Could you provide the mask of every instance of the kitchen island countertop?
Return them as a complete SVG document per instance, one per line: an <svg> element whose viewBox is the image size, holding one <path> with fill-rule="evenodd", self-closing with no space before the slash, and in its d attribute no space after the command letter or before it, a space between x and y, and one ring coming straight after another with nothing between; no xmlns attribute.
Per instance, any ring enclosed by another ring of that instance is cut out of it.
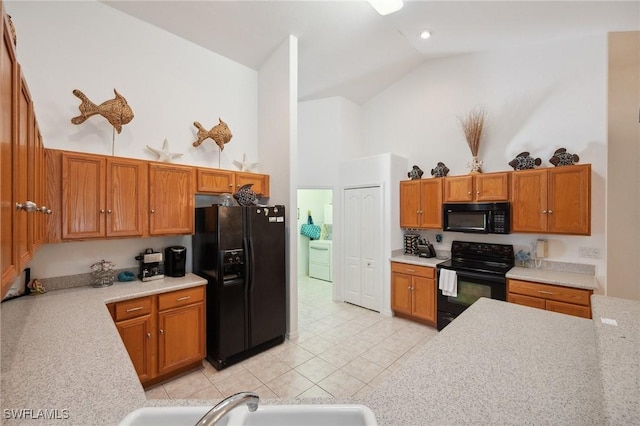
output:
<svg viewBox="0 0 640 426"><path fill-rule="evenodd" d="M589 320L489 299L481 298L368 395L338 400L267 400L263 403L361 403L373 409L380 425L437 424L515 424L551 421L555 424L621 424L638 423L637 401L638 389L632 375L637 373L638 353L637 340L620 340L620 335L611 332L637 333L639 303L592 295L594 314L618 319L622 328L610 329ZM164 279L165 283L118 284L106 289L81 288L51 292L43 296L26 297L2 305L2 409L57 409L69 419L50 420L40 424L116 424L130 411L145 406L213 405L218 401L174 400L148 401L105 305L113 301L197 285L205 282L191 273L184 279ZM5 420L3 424L34 424L32 420ZM620 397L620 392L627 392L635 401ZM115 286L129 286L126 291ZM620 382L625 373L630 376Z"/></svg>
<svg viewBox="0 0 640 426"><path fill-rule="evenodd" d="M594 326L590 320L545 311L485 298L481 298L434 338L396 373L361 401L373 410L381 425L438 424L530 424L550 422L554 424L603 424L602 395L603 391L596 354Z"/></svg>

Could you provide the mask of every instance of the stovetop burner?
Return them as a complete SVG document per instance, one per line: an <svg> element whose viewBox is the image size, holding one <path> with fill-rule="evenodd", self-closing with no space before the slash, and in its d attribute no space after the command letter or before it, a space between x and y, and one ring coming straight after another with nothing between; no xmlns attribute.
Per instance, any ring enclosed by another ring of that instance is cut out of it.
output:
<svg viewBox="0 0 640 426"><path fill-rule="evenodd" d="M478 272L500 275L505 275L514 265L514 251L512 245L482 243L453 241L452 246L452 259L438 265L438 267L463 271Z"/></svg>

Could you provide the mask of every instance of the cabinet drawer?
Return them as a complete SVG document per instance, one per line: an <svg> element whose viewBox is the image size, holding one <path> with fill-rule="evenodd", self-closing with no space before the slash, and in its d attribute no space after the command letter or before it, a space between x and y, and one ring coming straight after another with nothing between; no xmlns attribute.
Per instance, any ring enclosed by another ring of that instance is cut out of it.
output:
<svg viewBox="0 0 640 426"><path fill-rule="evenodd" d="M162 294L158 295L158 307L159 311L162 311L203 301L204 299L204 286L200 286Z"/></svg>
<svg viewBox="0 0 640 426"><path fill-rule="evenodd" d="M391 262L391 268L392 272L396 272L429 278L435 278L435 268L402 263L398 262Z"/></svg>
<svg viewBox="0 0 640 426"><path fill-rule="evenodd" d="M590 306L590 299L591 291L582 289L572 288L545 284L541 284L524 281L514 280L509 280L509 287L508 291L511 293L516 293L529 296L581 305Z"/></svg>
<svg viewBox="0 0 640 426"><path fill-rule="evenodd" d="M149 296L115 303L115 320L116 322L149 314L151 312L152 298Z"/></svg>
<svg viewBox="0 0 640 426"><path fill-rule="evenodd" d="M527 306L540 309L546 309L546 303L545 299L543 299L536 297L532 297L513 293L509 293L507 297L507 301L511 303Z"/></svg>
<svg viewBox="0 0 640 426"><path fill-rule="evenodd" d="M546 310L565 314L591 319L591 309L587 306L583 306L561 302L550 300L546 301Z"/></svg>

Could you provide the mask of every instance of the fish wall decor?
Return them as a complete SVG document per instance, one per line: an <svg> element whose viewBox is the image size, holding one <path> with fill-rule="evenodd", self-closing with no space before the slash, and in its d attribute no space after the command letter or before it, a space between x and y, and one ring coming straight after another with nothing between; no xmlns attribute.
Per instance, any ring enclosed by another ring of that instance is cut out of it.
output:
<svg viewBox="0 0 640 426"><path fill-rule="evenodd" d="M129 123L134 118L134 114L127 102L125 98L114 89L115 98L106 101L98 105L89 100L85 94L79 90L75 89L72 93L81 100L81 104L79 105L80 115L72 118L71 122L77 125L82 123L90 117L94 115L101 115L114 127L118 134L121 133L123 125Z"/></svg>
<svg viewBox="0 0 640 426"><path fill-rule="evenodd" d="M215 125L211 130L207 130L197 121L192 124L198 129L197 136L197 141L193 142L192 146L196 147L200 146L205 139L210 138L218 145L221 152L224 148L224 145L230 141L233 136L229 128L226 123L219 118L219 124Z"/></svg>
<svg viewBox="0 0 640 426"><path fill-rule="evenodd" d="M580 160L578 154L571 154L567 152L566 148L560 148L555 151L553 156L550 158L549 162L555 166L563 166L572 165Z"/></svg>

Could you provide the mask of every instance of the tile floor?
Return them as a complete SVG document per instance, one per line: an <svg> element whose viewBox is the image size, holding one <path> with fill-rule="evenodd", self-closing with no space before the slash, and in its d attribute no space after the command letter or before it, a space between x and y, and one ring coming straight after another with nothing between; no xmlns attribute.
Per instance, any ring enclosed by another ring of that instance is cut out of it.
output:
<svg viewBox="0 0 640 426"><path fill-rule="evenodd" d="M237 392L251 390L257 392L261 398L334 397L339 398L365 394L370 391L437 333L435 328L395 317L390 317L346 303L331 301L332 283L305 277L299 283L299 336L258 355L220 371L215 370L205 359L202 368L146 390L147 399L220 399Z"/></svg>

